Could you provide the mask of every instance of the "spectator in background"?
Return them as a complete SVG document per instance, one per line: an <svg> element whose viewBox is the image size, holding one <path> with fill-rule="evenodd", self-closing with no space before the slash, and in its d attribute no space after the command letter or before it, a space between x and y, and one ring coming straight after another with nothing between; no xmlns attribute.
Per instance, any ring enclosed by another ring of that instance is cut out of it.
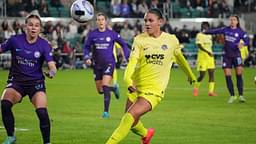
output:
<svg viewBox="0 0 256 144"><path fill-rule="evenodd" d="M121 12L120 16L125 17L130 17L131 11L131 9L128 3L128 0L122 0L122 2L120 6L121 8Z"/></svg>
<svg viewBox="0 0 256 144"><path fill-rule="evenodd" d="M3 40L9 39L12 35L15 35L14 31L12 29L9 24L7 20L4 20L1 25L2 27Z"/></svg>
<svg viewBox="0 0 256 144"><path fill-rule="evenodd" d="M132 17L137 17L139 13L138 4L137 0L130 0L130 4L132 15Z"/></svg>
<svg viewBox="0 0 256 144"><path fill-rule="evenodd" d="M112 0L111 5L111 12L114 17L116 17L120 16L121 12L121 8L120 4L118 0Z"/></svg>
<svg viewBox="0 0 256 144"><path fill-rule="evenodd" d="M25 9L28 13L29 13L34 10L38 10L39 6L38 8L38 5L35 0L29 0L29 1L26 6Z"/></svg>
<svg viewBox="0 0 256 144"><path fill-rule="evenodd" d="M120 34L122 38L127 42L125 43L129 43L131 41L135 34L134 31L132 31L129 27L129 25L127 21L125 23L124 21L124 26L121 30Z"/></svg>
<svg viewBox="0 0 256 144"><path fill-rule="evenodd" d="M38 8L39 14L43 17L49 17L50 16L48 8L48 6L45 0L40 0Z"/></svg>
<svg viewBox="0 0 256 144"><path fill-rule="evenodd" d="M51 6L56 7L62 7L63 6L61 2L61 0L51 0L50 3Z"/></svg>
<svg viewBox="0 0 256 144"><path fill-rule="evenodd" d="M16 34L21 34L22 33L21 26L18 20L16 18L13 22L12 27L14 31L15 34L18 35Z"/></svg>
<svg viewBox="0 0 256 144"><path fill-rule="evenodd" d="M138 12L140 17L143 17L144 15L148 10L149 9L147 4L145 0L138 0L141 1L137 3L139 3L138 6Z"/></svg>

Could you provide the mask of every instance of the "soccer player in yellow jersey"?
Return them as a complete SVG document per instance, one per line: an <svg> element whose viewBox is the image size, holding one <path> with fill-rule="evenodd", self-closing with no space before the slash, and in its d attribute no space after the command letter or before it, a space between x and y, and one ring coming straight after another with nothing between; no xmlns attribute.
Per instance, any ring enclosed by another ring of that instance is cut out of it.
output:
<svg viewBox="0 0 256 144"><path fill-rule="evenodd" d="M249 55L248 47L249 46L245 45L243 46L239 49L241 54L242 61L244 62L245 60ZM245 42L241 39L240 42L242 44Z"/></svg>
<svg viewBox="0 0 256 144"><path fill-rule="evenodd" d="M194 96L198 96L198 91L200 84L203 79L205 75L206 71L208 71L209 79L209 83L208 96L216 96L216 94L214 91L215 84L214 79L214 74L215 66L214 57L212 49L212 37L213 36L202 33L198 33L196 37L196 43L198 48L197 63L197 69L199 72L199 76L197 79L198 82L197 85L195 85L193 92ZM206 31L208 30L210 25L209 24L208 22L202 22L201 27L202 32Z"/></svg>
<svg viewBox="0 0 256 144"><path fill-rule="evenodd" d="M192 72L180 49L178 40L175 35L171 35L161 31L160 27L163 22L163 17L161 13L158 9L151 9L144 15L145 27L145 32L135 37L130 56L128 65L125 72L124 76L124 80L127 86L129 92L127 101L126 106L126 112L123 117L119 125L112 135L105 144L117 144L128 134L129 130L142 137L142 144L149 144L152 137L154 133L154 129L151 128L147 129L145 128L140 120L140 117L155 108L161 101L164 96L165 90L167 86L169 79L170 72L173 59L176 59L177 62L188 76L191 81L196 82L196 78Z"/></svg>

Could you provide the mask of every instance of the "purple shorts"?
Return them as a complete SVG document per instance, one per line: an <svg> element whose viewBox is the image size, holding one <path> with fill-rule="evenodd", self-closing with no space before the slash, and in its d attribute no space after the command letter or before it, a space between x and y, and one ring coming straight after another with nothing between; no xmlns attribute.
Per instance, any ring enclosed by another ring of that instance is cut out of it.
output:
<svg viewBox="0 0 256 144"><path fill-rule="evenodd" d="M237 57L223 57L222 69L223 68L230 68L234 67L243 66L242 58L239 56Z"/></svg>
<svg viewBox="0 0 256 144"><path fill-rule="evenodd" d="M8 85L7 83L6 88L12 88L14 89L22 95L22 97L26 97L24 96L28 95L30 99L31 100L35 93L40 91L44 92L46 91L45 84L44 82L33 82L30 84L24 84L13 82L8 82Z"/></svg>
<svg viewBox="0 0 256 144"><path fill-rule="evenodd" d="M94 74L94 77L95 81L98 80L102 80L103 76L104 75L108 75L113 76L113 73L115 68L115 64L112 64L110 63L103 66L98 67L100 66L94 66L93 70Z"/></svg>

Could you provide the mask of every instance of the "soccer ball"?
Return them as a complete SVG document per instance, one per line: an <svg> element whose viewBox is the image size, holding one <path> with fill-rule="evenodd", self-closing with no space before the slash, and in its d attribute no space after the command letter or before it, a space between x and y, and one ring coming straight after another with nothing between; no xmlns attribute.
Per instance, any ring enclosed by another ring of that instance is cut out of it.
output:
<svg viewBox="0 0 256 144"><path fill-rule="evenodd" d="M72 18L76 21L80 23L84 23L92 19L94 15L94 8L91 3L86 0L75 0L72 4L70 8L70 13Z"/></svg>
<svg viewBox="0 0 256 144"><path fill-rule="evenodd" d="M254 78L254 82L256 85L256 75Z"/></svg>

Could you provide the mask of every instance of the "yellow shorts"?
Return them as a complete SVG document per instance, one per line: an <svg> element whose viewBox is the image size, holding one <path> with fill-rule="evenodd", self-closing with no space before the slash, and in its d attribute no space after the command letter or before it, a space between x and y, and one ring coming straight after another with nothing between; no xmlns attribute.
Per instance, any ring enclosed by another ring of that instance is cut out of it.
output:
<svg viewBox="0 0 256 144"><path fill-rule="evenodd" d="M127 94L129 99L131 102L135 102L136 101L138 97L142 97L146 99L151 105L152 110L161 102L162 98L162 96L155 94L151 92L138 92L130 93L128 92Z"/></svg>
<svg viewBox="0 0 256 144"><path fill-rule="evenodd" d="M201 58L201 60L197 60L197 71L205 71L209 69L215 69L215 65L214 58L212 57L208 57L210 58L206 58L202 60Z"/></svg>

